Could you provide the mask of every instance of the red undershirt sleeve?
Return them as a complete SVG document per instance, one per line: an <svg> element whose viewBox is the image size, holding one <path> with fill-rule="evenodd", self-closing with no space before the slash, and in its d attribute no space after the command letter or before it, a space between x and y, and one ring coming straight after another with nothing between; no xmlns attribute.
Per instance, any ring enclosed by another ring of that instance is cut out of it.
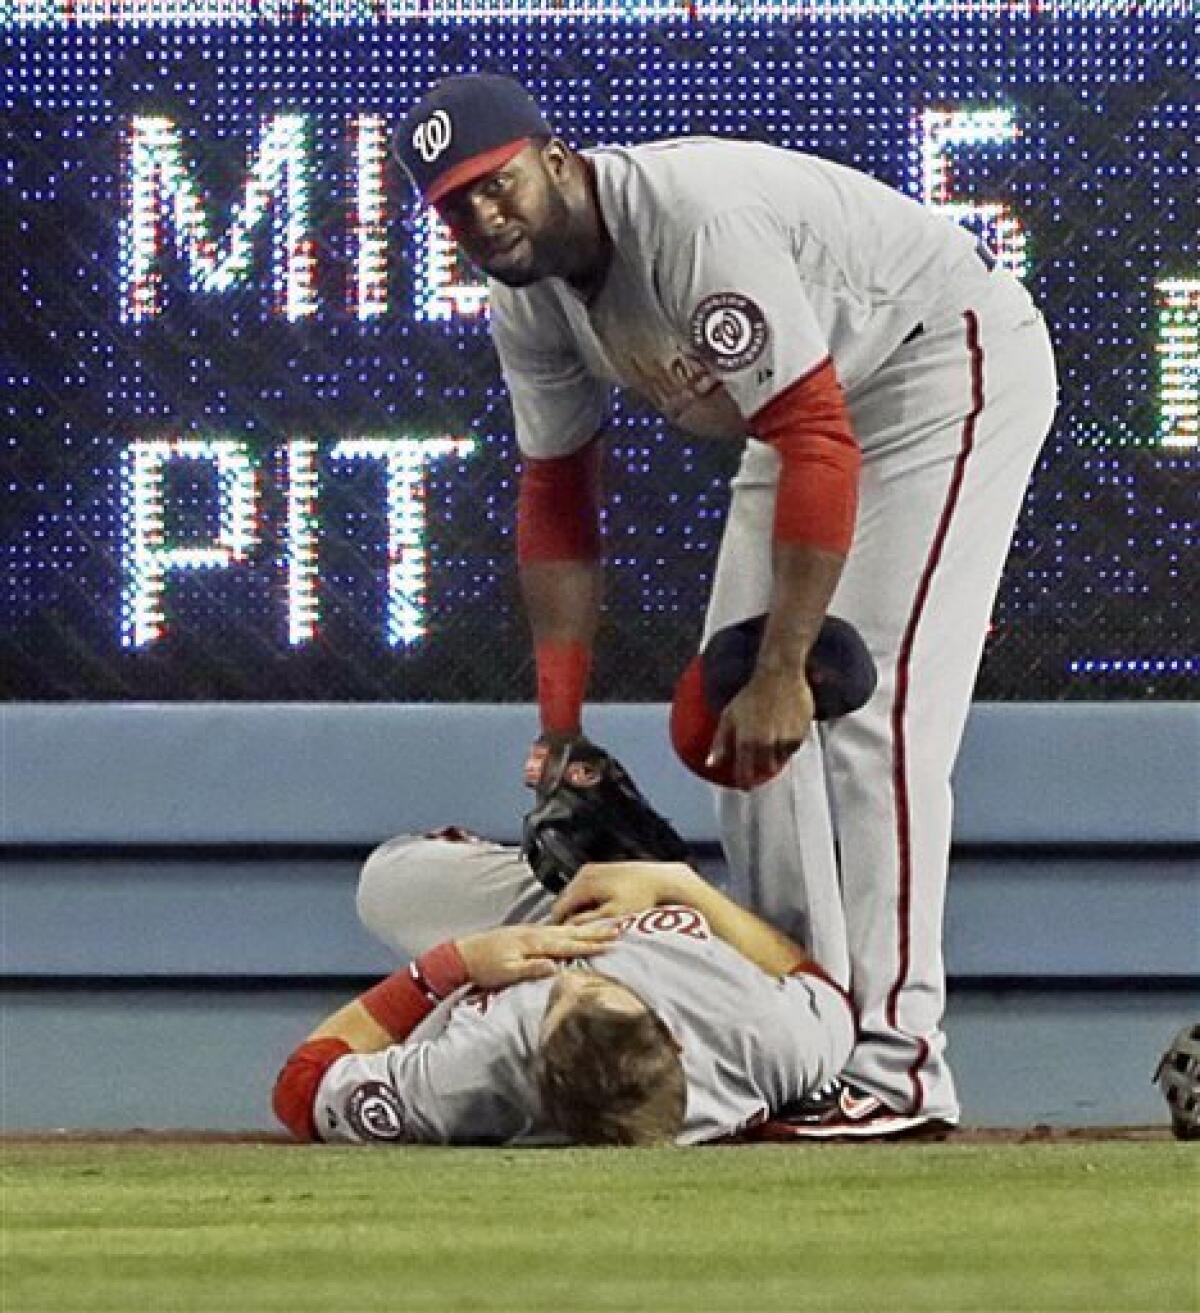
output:
<svg viewBox="0 0 1200 1313"><path fill-rule="evenodd" d="M849 551L854 531L861 455L832 361L827 359L815 369L795 382L755 413L749 424L753 435L778 450L782 463L778 486L773 535L776 541L811 546L844 555Z"/></svg>
<svg viewBox="0 0 1200 1313"><path fill-rule="evenodd" d="M601 553L600 515L602 442L598 435L577 451L564 456L542 459L524 457L518 495L517 533L518 563L522 566L560 562L597 563ZM536 643L537 695L543 732L579 732L583 703L591 665L591 644L578 640L542 640Z"/></svg>
<svg viewBox="0 0 1200 1313"><path fill-rule="evenodd" d="M517 511L517 548L519 564L560 560L597 560L600 555L600 469L602 445L598 436L570 455L544 459L524 457L519 483Z"/></svg>
<svg viewBox="0 0 1200 1313"><path fill-rule="evenodd" d="M435 947L361 995L359 1001L396 1043L404 1040L439 1003L468 981L468 974L460 952L452 941ZM327 1071L340 1058L355 1051L344 1039L331 1036L306 1040L288 1058L275 1083L272 1102L275 1115L298 1140L312 1141L318 1137L313 1114L317 1093Z"/></svg>
<svg viewBox="0 0 1200 1313"><path fill-rule="evenodd" d="M277 1077L273 1092L272 1105L276 1118L300 1141L311 1142L317 1138L314 1116L314 1105L320 1084L330 1066L340 1058L354 1051L346 1041L332 1037L305 1041L291 1054Z"/></svg>

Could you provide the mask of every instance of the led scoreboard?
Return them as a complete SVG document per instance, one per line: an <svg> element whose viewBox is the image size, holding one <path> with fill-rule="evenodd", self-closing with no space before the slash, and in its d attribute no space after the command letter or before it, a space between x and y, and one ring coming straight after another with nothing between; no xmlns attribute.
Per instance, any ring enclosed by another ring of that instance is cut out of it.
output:
<svg viewBox="0 0 1200 1313"><path fill-rule="evenodd" d="M565 140L579 147L702 133L771 141L863 168L986 237L1044 307L1057 346L1063 401L1026 504L994 617L979 693L996 698L1194 697L1200 664L1195 546L1200 425L1200 291L1195 0L157 0L0 0L4 141L0 154L0 440L3 462L0 688L4 697L499 700L532 696L527 642L514 587L515 454L509 408L487 333L488 295L435 216L416 207L388 149L403 112L441 76L482 69L510 72L531 88ZM606 539L610 590L596 678L598 697L662 699L697 640L737 451L689 440L619 396L612 411Z"/></svg>

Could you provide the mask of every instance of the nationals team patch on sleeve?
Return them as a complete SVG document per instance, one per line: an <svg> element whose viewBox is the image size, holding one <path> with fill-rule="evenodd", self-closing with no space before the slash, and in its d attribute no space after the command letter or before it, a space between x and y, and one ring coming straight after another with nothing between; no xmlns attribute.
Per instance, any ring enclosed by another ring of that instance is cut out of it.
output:
<svg viewBox="0 0 1200 1313"><path fill-rule="evenodd" d="M345 1117L351 1128L364 1139L371 1141L396 1142L407 1139L402 1105L394 1090L387 1084L377 1081L368 1081L360 1084L350 1093L345 1106Z"/></svg>
<svg viewBox="0 0 1200 1313"><path fill-rule="evenodd" d="M751 298L736 292L720 292L705 298L694 311L690 323L692 345L699 355L724 373L738 371L753 363L762 353L768 338L768 326L762 310Z"/></svg>

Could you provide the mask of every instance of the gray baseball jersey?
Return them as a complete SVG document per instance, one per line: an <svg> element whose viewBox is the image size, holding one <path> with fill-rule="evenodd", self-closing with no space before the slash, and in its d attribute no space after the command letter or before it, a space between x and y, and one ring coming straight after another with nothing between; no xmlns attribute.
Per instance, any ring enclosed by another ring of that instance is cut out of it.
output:
<svg viewBox="0 0 1200 1313"><path fill-rule="evenodd" d="M512 400L519 446L530 457L567 455L591 439L605 420L611 384L633 389L678 427L699 436L743 437L754 414L829 357L848 395L897 349L920 321L935 316L961 289L962 277L982 278L973 237L947 219L861 173L812 156L758 144L697 138L586 152L595 169L598 202L613 242L612 263L602 289L589 305L562 279L548 279L519 290L492 283L493 337Z"/></svg>
<svg viewBox="0 0 1200 1313"><path fill-rule="evenodd" d="M566 969L597 969L629 986L661 1016L681 1046L687 1089L685 1124L677 1143L700 1143L733 1134L835 1076L851 1051L855 1025L846 997L820 977L804 974L783 978L770 977L713 934L702 914L687 906L654 908L621 921L621 935L609 952ZM349 1054L331 1065L319 1088L314 1115L319 1135L326 1142L533 1143L557 1140L541 1111L531 1071L552 979L522 983L494 993L468 992L447 1009L441 1033L371 1054Z"/></svg>

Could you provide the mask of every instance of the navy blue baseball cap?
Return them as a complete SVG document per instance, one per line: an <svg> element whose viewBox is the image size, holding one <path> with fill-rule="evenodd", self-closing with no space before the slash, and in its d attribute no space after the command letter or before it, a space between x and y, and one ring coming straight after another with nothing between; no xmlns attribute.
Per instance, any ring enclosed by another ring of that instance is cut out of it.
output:
<svg viewBox="0 0 1200 1313"><path fill-rule="evenodd" d="M394 138L394 153L427 203L434 204L448 193L504 166L535 138L552 136L552 131L531 95L516 80L496 74L472 74L447 78L426 94L408 114Z"/></svg>
<svg viewBox="0 0 1200 1313"><path fill-rule="evenodd" d="M755 667L767 620L764 613L718 631L687 666L676 685L670 715L670 736L678 757L691 771L707 780L728 787L736 787L732 761L711 767L707 765L722 710L748 681ZM873 694L878 680L876 665L858 629L846 620L827 615L806 661L806 676L813 694L815 718L820 722L848 715L862 707ZM761 783L772 777L765 774L754 782Z"/></svg>

